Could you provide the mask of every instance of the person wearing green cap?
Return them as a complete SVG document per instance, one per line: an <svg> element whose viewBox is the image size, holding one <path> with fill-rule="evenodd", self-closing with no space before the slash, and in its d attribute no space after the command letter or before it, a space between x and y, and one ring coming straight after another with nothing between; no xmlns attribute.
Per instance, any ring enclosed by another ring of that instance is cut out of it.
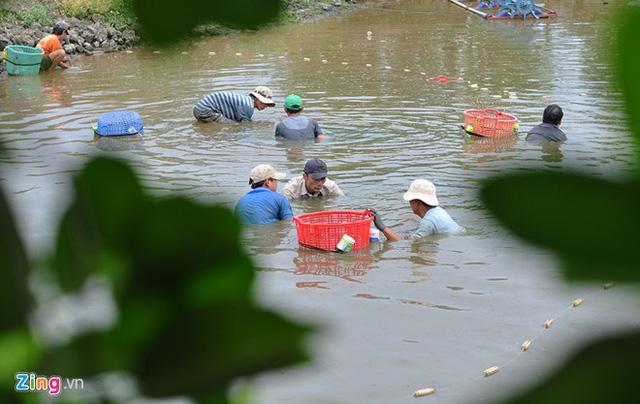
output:
<svg viewBox="0 0 640 404"><path fill-rule="evenodd" d="M287 140L311 140L324 138L321 128L315 120L302 115L303 109L303 101L298 95L290 94L284 99L284 110L287 115L276 127L275 136L278 138L283 138Z"/></svg>

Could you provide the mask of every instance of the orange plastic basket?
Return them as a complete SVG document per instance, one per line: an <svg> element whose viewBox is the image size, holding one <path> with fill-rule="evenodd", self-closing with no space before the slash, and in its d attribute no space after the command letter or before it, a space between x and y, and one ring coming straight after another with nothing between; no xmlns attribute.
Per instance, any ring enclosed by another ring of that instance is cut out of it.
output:
<svg viewBox="0 0 640 404"><path fill-rule="evenodd" d="M299 215L293 219L296 226L298 238L300 244L324 250L336 251L336 247L342 236L346 234L356 240L351 250L363 249L369 245L370 229L371 224L374 219L370 211L366 210L364 211L323 211Z"/></svg>
<svg viewBox="0 0 640 404"><path fill-rule="evenodd" d="M497 137L512 136L517 119L515 116L501 112L497 110L488 108L483 110L464 110L465 122L464 126L467 131L480 136L491 137ZM472 125L472 129L468 125Z"/></svg>

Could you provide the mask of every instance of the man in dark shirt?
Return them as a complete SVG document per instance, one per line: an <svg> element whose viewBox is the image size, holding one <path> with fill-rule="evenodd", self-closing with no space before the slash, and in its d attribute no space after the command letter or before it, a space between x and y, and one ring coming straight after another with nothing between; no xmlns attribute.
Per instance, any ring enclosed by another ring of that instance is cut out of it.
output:
<svg viewBox="0 0 640 404"><path fill-rule="evenodd" d="M538 125L530 130L526 138L526 141L538 142L545 142L549 141L556 142L563 142L567 140L565 133L561 130L559 128L562 122L563 114L562 108L555 104L551 104L545 108L543 115L543 123Z"/></svg>
<svg viewBox="0 0 640 404"><path fill-rule="evenodd" d="M285 98L284 105L284 109L287 116L276 126L275 137L290 140L312 140L316 139L320 140L324 138L322 131L318 124L315 120L302 115L303 109L304 111L302 98L294 94L290 94Z"/></svg>

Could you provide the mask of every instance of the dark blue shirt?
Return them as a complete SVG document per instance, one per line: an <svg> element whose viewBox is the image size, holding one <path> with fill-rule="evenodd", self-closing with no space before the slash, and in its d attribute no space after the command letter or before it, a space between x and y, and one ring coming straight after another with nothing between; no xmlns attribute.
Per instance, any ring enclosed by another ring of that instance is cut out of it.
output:
<svg viewBox="0 0 640 404"><path fill-rule="evenodd" d="M288 140L312 140L322 133L322 131L316 121L303 115L296 115L292 116L289 116L285 118L276 126L275 137L281 137Z"/></svg>
<svg viewBox="0 0 640 404"><path fill-rule="evenodd" d="M529 131L527 136L525 140L533 142L541 142L548 141L563 142L567 140L567 138L563 131L558 128L557 126L550 123L542 123L533 128Z"/></svg>
<svg viewBox="0 0 640 404"><path fill-rule="evenodd" d="M266 224L273 223L279 220L290 219L293 215L289 201L281 194L270 190L264 187L260 187L252 190L240 199L237 204L234 212L243 224Z"/></svg>

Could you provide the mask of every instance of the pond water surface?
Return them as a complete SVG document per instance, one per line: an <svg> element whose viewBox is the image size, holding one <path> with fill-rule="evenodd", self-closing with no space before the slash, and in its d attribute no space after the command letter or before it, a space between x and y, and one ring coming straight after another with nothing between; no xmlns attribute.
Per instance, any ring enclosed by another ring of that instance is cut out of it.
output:
<svg viewBox="0 0 640 404"><path fill-rule="evenodd" d="M428 178L436 184L442 205L467 230L465 234L437 239L374 244L370 249L347 256L300 249L291 223L246 228L243 240L259 267L257 298L293 318L324 326L309 342L315 361L289 370L273 372L254 378L251 384L258 403L300 403L409 402L414 389L433 386L439 390L424 402L485 402L538 379L581 344L611 329L637 327L638 300L617 288L605 291L598 285L569 285L560 278L559 265L550 254L518 242L482 208L477 193L482 179L511 169L540 168L582 171L610 177L631 170L631 147L609 63L614 7L595 0L571 0L546 2L560 14L552 20L487 22L442 0L417 0L373 4L369 9L313 23L268 28L263 31L196 40L170 49L139 48L126 52L75 58L71 70L33 77L9 77L0 81L0 140L12 156L2 164L2 180L32 255L42 257L52 239L57 221L70 196L70 175L92 155L119 155L131 161L155 194L181 193L205 202L220 202L231 207L248 190L247 177L254 164L269 163L293 176L299 174L307 158L316 157L327 160L331 176L348 196L293 204L295 214L323 209L377 209L396 231L411 232L419 222L401 196L414 178ZM195 124L190 110L203 95L215 90L249 91L258 84L272 87L277 102L293 91L303 97L308 115L318 120L329 139L318 143L285 143L274 140L274 125L284 116L280 107L255 113L253 122L226 126ZM460 129L464 109L494 107L519 116L521 136L497 140L468 137ZM117 109L136 109L145 121L145 139L94 139L90 129L99 114ZM559 149L526 145L523 132L539 122L545 105L557 102L566 111L563 127L570 140ZM446 85L426 80L438 74L463 78ZM503 367L499 374L486 380L481 371L495 365ZM532 350L519 355L521 342L536 337ZM585 305L567 311L568 304L576 297L585 297ZM554 327L543 333L543 322L556 317Z"/></svg>

